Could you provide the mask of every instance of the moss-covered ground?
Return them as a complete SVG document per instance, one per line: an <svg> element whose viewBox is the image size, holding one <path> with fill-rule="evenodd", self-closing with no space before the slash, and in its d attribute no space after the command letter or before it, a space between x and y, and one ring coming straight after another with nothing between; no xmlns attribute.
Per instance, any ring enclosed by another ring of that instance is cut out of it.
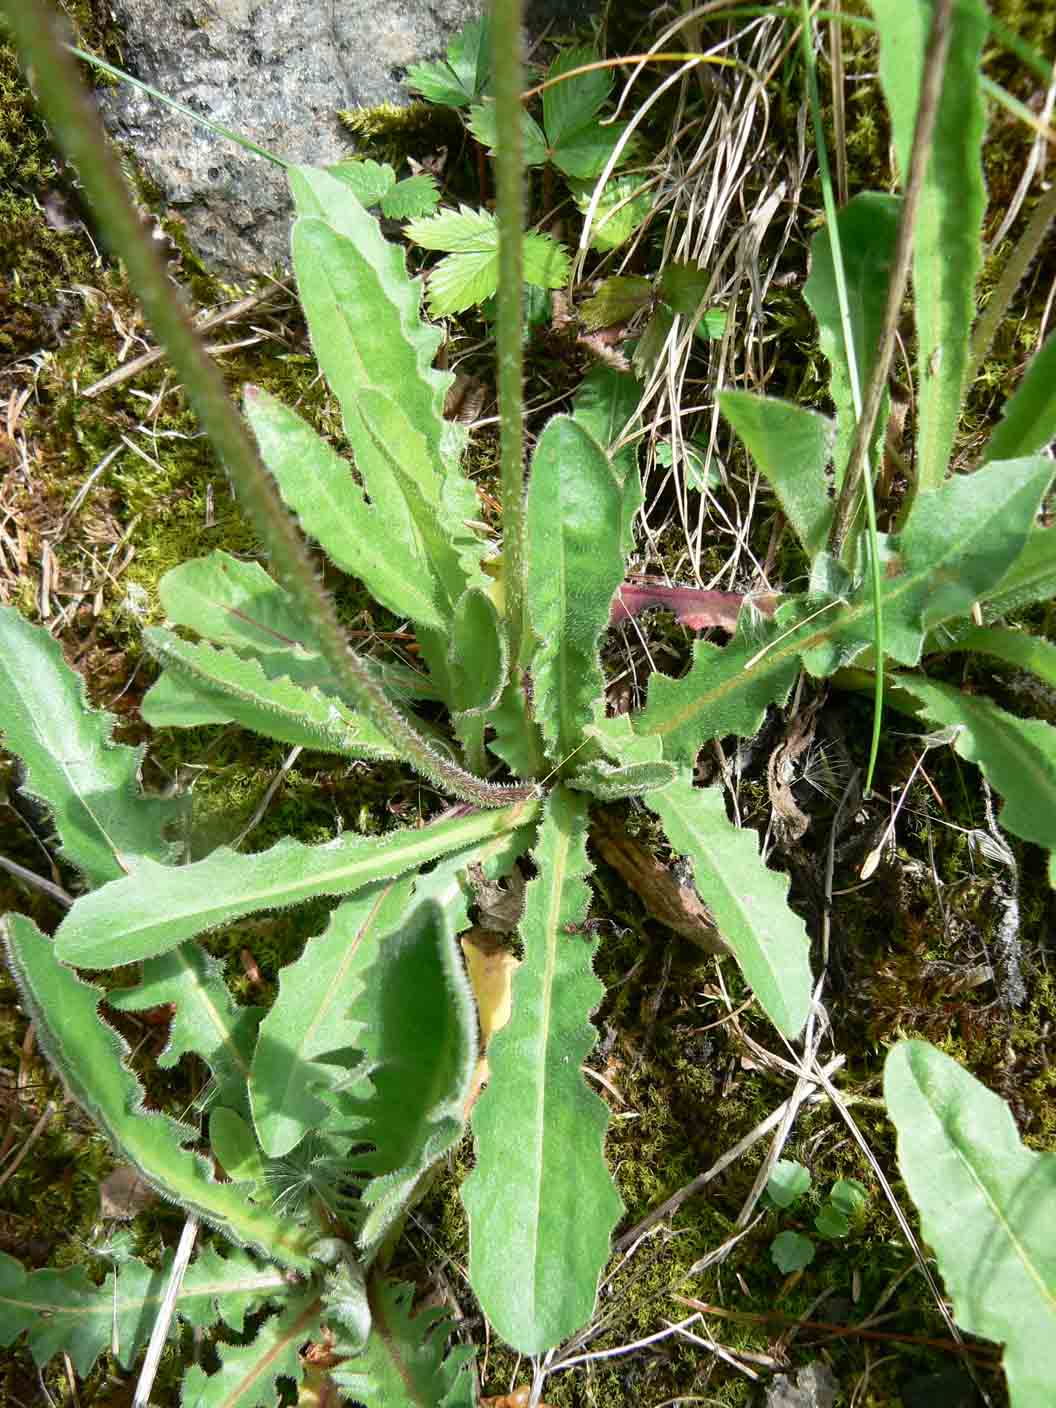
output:
<svg viewBox="0 0 1056 1408"><path fill-rule="evenodd" d="M138 645L141 625L161 620L156 584L168 568L219 546L248 556L260 550L164 362L96 395L89 388L150 343L122 272L99 252L70 176L53 155L9 47L0 34L0 600L49 625L86 681L90 701L115 713L120 741L146 744L145 785L191 787L196 854L239 834L283 764L287 749L231 729L204 728L151 736L136 709L156 671ZM783 1154L811 1169L812 1193L788 1213L762 1207L726 1257L708 1260L731 1236L770 1141L761 1139L669 1218L615 1258L603 1287L589 1352L614 1351L549 1378L544 1397L550 1405L760 1404L772 1372L823 1358L855 1408L977 1402L971 1385L939 1390L962 1362L868 1161L838 1111L822 1100L800 1111ZM1004 882L969 843L986 818L978 774L947 750L929 754L927 782L915 780L896 838L867 887L857 872L888 821L887 804L862 806L838 837L825 997L833 1026L831 1048L847 1058L837 1082L864 1142L900 1196L892 1129L879 1098L883 1053L897 1036L926 1036L1007 1099L1027 1144L1056 1150L1056 986L1051 969L1055 912L1039 852L1015 843L1025 1002L1010 1008L988 973ZM790 1094L793 1082L773 1059L787 1056L729 964L719 966L654 922L613 870L598 864L599 973L606 987L593 1063L613 1111L607 1149L632 1226L753 1130ZM52 1112L15 1170L0 1168L0 1249L32 1267L81 1263L101 1274L114 1225L100 1223L97 1194L112 1156L36 1054L12 984L0 975L0 1154L16 1156L51 1101ZM401 767L351 766L303 753L287 773L249 842L257 850L286 834L321 841L341 827L371 834L431 813L440 803ZM408 1279L459 1304L462 1334L478 1344L483 1392L498 1396L527 1381L525 1366L487 1335L466 1283L466 1223L456 1189L472 1157L467 1140L416 1210L393 1264ZM812 827L774 860L792 875L791 899L817 940L821 930L821 871L846 758L865 758L871 715L867 698L830 690L809 775L795 793ZM337 440L339 419L315 368L296 301L281 290L221 337L242 345L221 361L233 390L249 381L268 388ZM208 940L241 1000L267 1005L280 968L321 925L325 904L248 921ZM1051 247L1015 304L970 400L965 445L989 426L1036 340L1056 266ZM852 190L889 184L888 133L867 36L848 40L847 154ZM128 1404L133 1380L105 1360L77 1384L58 1360L41 1377L18 1346L0 1362L0 1404L73 1403ZM771 392L821 401L825 370L797 288L774 288L767 310L782 341L781 371ZM833 1181L860 1179L870 1198L843 1241L817 1240L814 1264L786 1278L768 1250L779 1230L808 1232ZM72 878L49 852L47 820L17 795L14 762L0 763L0 814L5 857L69 885ZM380 113L357 123L361 149L382 159L424 158L453 141L450 118L415 109L411 117ZM197 1096L201 1071L157 1068L166 1029L129 1017L123 1027L152 1100L182 1107ZM1030 137L1000 114L985 151L995 223L1019 182ZM587 363L582 348L555 332L529 348L530 394L570 392ZM961 659L962 678L1011 707L1052 717L1052 700L1031 701L1017 672ZM198 265L164 210L173 272L202 309L249 292L217 285ZM677 1335L623 1355L615 1352L690 1314L681 1296L720 1308L696 1331L745 1356L734 1364ZM906 783L918 754L911 723L892 714L883 739L877 796ZM781 732L774 718L766 746L744 762L741 819L763 832L769 821L765 759ZM1056 18L1029 0L1003 0L994 10L1037 49L1052 56ZM149 1258L178 1237L179 1211L155 1204L134 1223L134 1249ZM61 915L53 901L0 872L0 908L27 912L49 930ZM393 626L354 583L330 581L350 630ZM801 88L795 76L777 75L771 140L794 142ZM647 639L673 673L689 656L687 633L662 615L645 623ZM104 6L81 0L68 5L87 45L117 57ZM629 5L608 35L610 52L640 47L649 16ZM1034 101L1038 84L1006 55L987 71L1025 103ZM801 268L820 194L809 177L788 265ZM470 148L452 154L453 195L473 201L480 168ZM152 1401L174 1404L187 1337L167 1353ZM663 500L652 503L662 568L682 550ZM993 1404L1004 1400L995 1354L980 1345L970 1359ZM658 837L644 810L625 804L627 830L654 848ZM659 104L644 135L659 150L674 108ZM486 433L474 441L475 468L486 485L494 452ZM469 354L463 367L492 384L487 350ZM775 571L788 581L804 566L786 546ZM452 333L467 348L486 330L469 318ZM883 1306L870 1338L843 1332ZM1030 625L1051 635L1052 607L1035 609ZM615 672L627 656L623 641L606 647ZM756 547L762 559L768 531L760 514ZM989 287L1009 246L993 251Z"/></svg>

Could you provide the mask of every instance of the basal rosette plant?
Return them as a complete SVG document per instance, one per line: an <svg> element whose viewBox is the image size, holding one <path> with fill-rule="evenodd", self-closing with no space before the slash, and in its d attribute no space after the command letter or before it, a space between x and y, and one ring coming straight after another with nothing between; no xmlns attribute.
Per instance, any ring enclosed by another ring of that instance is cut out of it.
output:
<svg viewBox="0 0 1056 1408"><path fill-rule="evenodd" d="M143 636L163 672L144 700L143 716L157 728L233 722L273 739L350 759L402 759L454 799L450 811L417 828L308 846L292 837L257 855L224 848L186 864L167 830L177 805L139 792L139 755L110 741L110 719L89 709L55 642L8 609L0 612L4 745L25 761L25 789L50 807L65 856L87 885L49 941L22 915L6 920L7 957L44 1050L114 1147L157 1189L236 1244L226 1259L202 1254L175 1289L175 1312L196 1327L273 1309L249 1344L217 1346L220 1368L188 1370L183 1401L200 1405L273 1403L278 1378L301 1379L306 1340L330 1347L330 1380L354 1402L463 1406L476 1401L468 1348L444 1356L448 1324L387 1275L388 1252L428 1171L461 1137L478 1054L475 1007L456 939L469 924L471 868L498 882L522 859L529 867L510 1020L489 1042L490 1081L473 1111L474 1169L465 1184L471 1283L498 1335L524 1354L543 1354L589 1320L622 1204L602 1151L608 1109L582 1077L602 988L592 969L588 839L594 802L637 796L658 817L764 1011L790 1041L800 1033L812 1004L808 937L754 836L729 821L721 788L695 785L693 761L708 740L754 733L802 672L828 677L852 662L875 669L878 613L886 657L904 673L928 654L966 647L1009 655L1023 638L1001 625L967 626L1050 594L1056 577L1050 532L1037 524L1053 465L1040 451L1054 429L1050 344L1027 372L978 469L945 478L964 381L982 207L977 81L982 5L958 6L949 67L972 78L945 84L930 171L917 215L918 488L897 534L836 536L828 469L842 485L859 416L850 387L872 364L901 214L896 197L861 195L838 218L848 258L840 271L819 234L809 295L832 366L836 421L795 406L727 391L720 405L767 479L811 563L809 586L765 615L746 603L729 644L698 643L683 679L654 676L642 711L608 718L599 648L623 579L641 495L635 452L620 443L639 400L633 378L598 369L537 437L523 501L506 464L502 555L478 532L475 488L460 470L466 435L441 415L450 375L432 366L441 336L421 318L421 285L345 181L310 167L291 168L293 265L317 360L340 407L348 454L339 454L291 409L251 386L242 398L263 473L207 386L198 404L268 549L272 573L219 551L169 572L160 587L168 624ZM0 1259L0 1339L25 1334L39 1363L63 1347L81 1370L110 1345L117 1315L123 1364L139 1353L166 1275L139 1265L103 1286ZM1003 822L1019 836L1056 850L1056 732L914 673L897 682L1007 796ZM135 985L105 993L111 1008L174 1007L167 1062L193 1051L213 1075L202 1127L146 1111L122 1043L96 1010L104 990L76 975L140 964ZM280 974L277 999L267 1013L235 1003L201 938L244 916L322 896L338 898L328 924ZM416 631L423 674L352 655L312 569L301 533ZM903 54L884 79L904 163L917 93ZM886 56L906 38L887 3L875 5ZM840 283L850 289L857 368L839 330ZM963 130L976 135L972 161L945 160ZM953 215L975 231L950 252ZM519 307L520 282L499 284Z"/></svg>

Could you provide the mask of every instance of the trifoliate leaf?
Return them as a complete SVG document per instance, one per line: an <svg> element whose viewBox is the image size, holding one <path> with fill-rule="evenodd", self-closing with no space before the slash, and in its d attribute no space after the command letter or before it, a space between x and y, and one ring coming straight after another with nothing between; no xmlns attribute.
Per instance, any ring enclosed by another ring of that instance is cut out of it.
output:
<svg viewBox="0 0 1056 1408"><path fill-rule="evenodd" d="M326 168L328 174L339 180L350 189L362 206L368 208L379 203L396 185L395 172L391 165L378 163L372 160L365 159L341 162Z"/></svg>
<svg viewBox="0 0 1056 1408"><path fill-rule="evenodd" d="M485 91L491 71L490 39L487 18L469 24L448 43L446 60L415 65L408 70L406 86L432 102L458 108L473 102Z"/></svg>
<svg viewBox="0 0 1056 1408"><path fill-rule="evenodd" d="M431 313L436 317L459 312L483 302L496 292L498 281L498 226L490 212L462 206L458 211L444 210L433 216L411 221L406 228L407 237L425 248L451 252L430 272L427 296ZM561 288L567 281L570 265L568 254L551 236L532 233L524 236L524 279L526 283L543 288Z"/></svg>
<svg viewBox="0 0 1056 1408"><path fill-rule="evenodd" d="M612 177L605 185L592 222L590 240L591 249L608 250L617 248L626 242L647 217L653 206L653 190L643 187L640 176L629 174ZM574 200L579 210L585 214L593 198L594 182L589 181L571 186Z"/></svg>
<svg viewBox="0 0 1056 1408"><path fill-rule="evenodd" d="M431 214L439 202L439 192L435 177L429 173L420 173L400 181L380 199L380 210L386 218L396 220L413 218Z"/></svg>
<svg viewBox="0 0 1056 1408"><path fill-rule="evenodd" d="M494 102L489 102L472 106L467 122L469 129L479 142L493 153L499 142L495 108ZM549 151L544 133L528 112L522 111L522 143L523 159L526 166L531 167L544 165L549 156Z"/></svg>

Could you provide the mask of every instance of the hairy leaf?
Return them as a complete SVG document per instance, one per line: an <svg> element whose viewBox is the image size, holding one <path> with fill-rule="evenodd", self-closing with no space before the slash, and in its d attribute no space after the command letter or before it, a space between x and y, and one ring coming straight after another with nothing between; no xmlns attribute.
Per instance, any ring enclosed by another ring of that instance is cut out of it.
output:
<svg viewBox="0 0 1056 1408"><path fill-rule="evenodd" d="M490 101L474 105L470 110L467 120L467 126L477 141L493 152L499 144L495 103ZM548 147L543 131L527 111L521 110L521 128L523 159L526 167L541 166L548 160Z"/></svg>
<svg viewBox="0 0 1056 1408"><path fill-rule="evenodd" d="M476 1408L474 1377L469 1367L475 1352L471 1347L460 1346L445 1357L445 1347L452 1324L444 1311L437 1307L424 1308L412 1316L413 1286L375 1275L368 1284L372 1329L363 1351L340 1365L332 1372L335 1383L354 1401L364 1404L366 1408Z"/></svg>
<svg viewBox="0 0 1056 1408"><path fill-rule="evenodd" d="M99 1286L89 1282L82 1266L26 1272L17 1261L0 1252L0 1345L10 1346L23 1331L35 1363L42 1367L57 1353L68 1353L76 1371L84 1377L99 1356L109 1352L116 1339L118 1360L127 1370L145 1345L169 1280L173 1252L168 1252L157 1270L135 1258L122 1259L117 1273L111 1272ZM176 1314L194 1326L206 1328L220 1319L241 1334L246 1313L285 1293L288 1286L284 1272L276 1266L260 1268L244 1252L233 1248L225 1258L207 1245L187 1267L176 1302Z"/></svg>
<svg viewBox="0 0 1056 1408"><path fill-rule="evenodd" d="M250 1087L254 1122L262 1148L271 1158L287 1154L310 1129L320 1126L330 1112L330 1106L315 1093L317 1087L332 1087L342 1073L340 1068L316 1059L354 1044L361 1025L352 1015L352 1002L362 989L363 976L374 959L378 944L398 927L411 895L412 881L408 880L371 886L333 911L325 933L309 939L299 960L281 969L277 999L262 1023L253 1062Z"/></svg>
<svg viewBox="0 0 1056 1408"><path fill-rule="evenodd" d="M1042 451L1056 435L1056 335L1051 335L1031 360L1017 390L1004 406L1001 421L994 431L986 448L984 461L1012 459Z"/></svg>
<svg viewBox="0 0 1056 1408"><path fill-rule="evenodd" d="M833 447L833 424L824 416L795 404L738 391L725 391L718 396L721 411L744 443L756 465L771 486L788 521L810 559L824 547L832 513L832 505L827 492L826 473Z"/></svg>
<svg viewBox="0 0 1056 1408"><path fill-rule="evenodd" d="M288 593L257 562L243 561L218 548L206 557L190 560L166 572L159 582L159 597L170 623L192 629L219 645L260 655L275 652L284 652L299 647L308 652L319 652L319 642L313 626L301 617Z"/></svg>
<svg viewBox="0 0 1056 1408"><path fill-rule="evenodd" d="M637 443L620 444L620 439L637 425L641 391L636 379L629 374L602 365L591 369L578 388L573 399L572 418L605 450L622 492L621 518L622 522L621 546L625 558L635 551L634 520L644 500L638 465Z"/></svg>
<svg viewBox="0 0 1056 1408"><path fill-rule="evenodd" d="M439 630L445 621L437 605L438 590L430 564L405 517L389 511L385 500L368 503L348 464L296 413L259 388L249 386L243 392L244 409L258 443L264 463L275 478L284 502L297 516L305 532L317 540L338 567L361 580L376 599L394 613Z"/></svg>
<svg viewBox="0 0 1056 1408"><path fill-rule="evenodd" d="M314 847L287 838L263 853L243 855L222 847L200 862L180 867L168 867L145 861L136 875L114 882L79 899L56 934L56 950L61 960L92 968L110 968L168 951L188 938L260 909L285 907L322 895L350 894L380 880L396 877L450 852L510 832L532 820L539 804L533 800L512 806L445 820L375 838L344 836Z"/></svg>
<svg viewBox="0 0 1056 1408"><path fill-rule="evenodd" d="M442 597L437 606L449 612L467 584L476 579L482 544L465 523L475 515L475 491L458 471L458 452L465 434L443 422L443 399L454 377L432 368L441 334L421 321L421 283L407 276L403 250L383 239L376 220L366 213L348 190L321 171L304 167L290 170L291 187L301 216L293 230L294 263L317 358L342 408L344 426L358 470L371 501L412 531L431 563Z"/></svg>
<svg viewBox="0 0 1056 1408"><path fill-rule="evenodd" d="M97 1006L103 992L84 982L59 962L53 946L26 917L12 913L4 921L8 965L18 985L27 1013L34 1021L40 1045L84 1110L127 1160L136 1165L148 1183L160 1193L222 1229L227 1236L254 1247L273 1260L307 1273L313 1268L302 1230L247 1202L232 1185L215 1183L206 1160L183 1147L198 1136L194 1129L167 1116L143 1109L141 1087L125 1065L126 1044L98 1015Z"/></svg>
<svg viewBox="0 0 1056 1408"><path fill-rule="evenodd" d="M1051 850L1056 849L1056 727L1044 721L1018 719L984 698L914 676L897 676L894 682L921 702L926 718L943 727L960 727L952 745L960 756L980 767L987 779L1006 800L1000 815L1002 825L1018 836Z"/></svg>
<svg viewBox="0 0 1056 1408"><path fill-rule="evenodd" d="M769 870L759 856L755 832L739 829L727 820L722 787L694 788L690 774L686 772L667 787L647 794L645 804L660 817L672 846L691 861L696 889L713 914L721 936L731 950L760 1003L779 1030L790 1039L799 1035L810 1011L811 997L810 945L802 920L787 905L788 878Z"/></svg>
<svg viewBox="0 0 1056 1408"><path fill-rule="evenodd" d="M882 597L887 651L904 664L917 664L928 627L969 612L974 601L985 598L1025 550L1039 503L1053 474L1051 463L1040 458L994 463L972 475L954 477L934 493L918 498L904 534L885 540L885 574ZM766 705L784 700L793 682L800 656L813 675L828 675L872 644L873 608L868 584L851 585L842 599L830 590L816 597L793 599L780 609L774 623L742 615L737 634L724 649L699 641L689 673L677 682L656 674L651 680L646 710L632 719L637 732L662 736L665 758L690 763L703 742L732 732L747 737L759 727ZM1043 553L1037 553L1031 571L1046 572Z"/></svg>
<svg viewBox="0 0 1056 1408"><path fill-rule="evenodd" d="M1026 631L993 626L989 627L972 627L956 635L944 648L949 651L970 652L992 656L1021 669L1031 671L1048 684L1056 687L1056 643L1035 636Z"/></svg>
<svg viewBox="0 0 1056 1408"><path fill-rule="evenodd" d="M358 1044L364 1056L360 1076L370 1081L369 1095L339 1101L340 1115L353 1118L354 1140L372 1145L371 1151L351 1159L354 1169L374 1175L361 1196L367 1215L359 1233L359 1244L368 1253L377 1247L409 1199L421 1175L462 1136L464 1106L477 1057L477 1027L472 994L454 935L468 924L466 900L458 875L466 860L442 862L433 872L419 879L414 904L395 933L374 950L374 961L350 1015L361 1024Z"/></svg>
<svg viewBox="0 0 1056 1408"><path fill-rule="evenodd" d="M997 584L983 594L985 617L990 621L1009 614L1024 606L1056 596L1056 531L1035 525L1029 533L1021 551Z"/></svg>
<svg viewBox="0 0 1056 1408"><path fill-rule="evenodd" d="M143 632L143 641L148 650L178 677L184 676L199 694L211 718L198 721L213 721L218 713L263 736L314 750L356 758L391 759L401 756L369 720L333 699L291 683L288 679L268 679L259 661L243 658L229 650L218 650L206 644L192 644L161 628L149 628ZM143 717L156 726L173 718L171 684L161 694L161 708L156 714L150 690L143 700Z"/></svg>
<svg viewBox="0 0 1056 1408"><path fill-rule="evenodd" d="M507 680L508 654L505 634L497 610L488 593L473 587L465 593L457 605L452 622L450 652L451 706L457 713L487 714L497 706Z"/></svg>
<svg viewBox="0 0 1056 1408"><path fill-rule="evenodd" d="M461 1190L470 1221L470 1280L497 1333L521 1352L535 1354L553 1346L587 1322L594 1308L599 1276L608 1255L610 1233L623 1208L601 1152L608 1111L603 1101L587 1087L579 1067L597 1038L589 1019L604 990L591 969L596 941L579 931L588 911L585 798L559 787L550 797L534 859L538 876L527 887L521 933L526 954L513 982L513 1017L492 1039L488 1050L492 1079L473 1111L477 1164Z"/></svg>
<svg viewBox="0 0 1056 1408"><path fill-rule="evenodd" d="M858 383L863 397L877 354L897 233L900 198L867 191L854 197L838 213L837 224L844 265ZM829 230L822 229L811 241L811 273L802 292L818 323L821 348L831 366L830 391L837 409L836 432L833 460L837 487L841 484L858 421L852 397L850 373L836 285ZM885 415L879 417L873 439L873 449L883 440Z"/></svg>
<svg viewBox="0 0 1056 1408"><path fill-rule="evenodd" d="M165 1049L156 1060L161 1069L173 1068L184 1054L197 1054L206 1062L213 1076L212 1100L248 1114L248 1079L262 1008L235 1004L217 961L191 940L167 954L144 962L139 981L131 987L109 990L106 1004L115 1011L140 1011L172 1004L174 1008Z"/></svg>
<svg viewBox="0 0 1056 1408"><path fill-rule="evenodd" d="M289 1292L279 1314L266 1319L248 1345L214 1344L220 1359L220 1369L207 1376L198 1364L191 1367L184 1378L181 1401L199 1408L273 1408L279 1400L277 1381L281 1376L300 1384L302 1369L300 1350L306 1340L320 1338L322 1302L316 1287L311 1286L298 1292Z"/></svg>
<svg viewBox="0 0 1056 1408"><path fill-rule="evenodd" d="M538 441L533 459L527 499L528 575L527 599L532 628L540 640L533 658L534 709L555 763L563 763L578 747L602 694L603 683L598 655L598 641L608 624L610 605L623 576L622 529L622 494L606 452L575 420L559 415L548 423Z"/></svg>
<svg viewBox="0 0 1056 1408"><path fill-rule="evenodd" d="M96 885L131 871L145 856L157 861L170 859L175 848L163 839L163 828L180 814L177 802L142 796L139 787L139 770L144 751L112 742L113 717L88 705L83 681L64 661L61 648L45 629L30 625L14 608L0 607L0 729L5 747L22 758L27 770L23 790L49 806L62 844L62 854Z"/></svg>
<svg viewBox="0 0 1056 1408"><path fill-rule="evenodd" d="M965 1331L1005 1344L1003 1363L1014 1408L1048 1408L1056 1375L1056 1247L1052 1235L1052 1209L1056 1200L1056 1154L1031 1151L1022 1144L1008 1106L949 1057L922 1041L901 1041L887 1054L883 1090L889 1114L898 1131L898 1159L904 1181L920 1214L924 1237L936 1252L942 1277L952 1298L955 1320Z"/></svg>
<svg viewBox="0 0 1056 1408"><path fill-rule="evenodd" d="M986 109L979 81L980 54L988 23L984 0L960 0L951 10L949 47L930 156L919 201L914 232L913 284L918 358L917 413L917 476L921 490L935 491L945 478L959 414L975 304L975 285L982 263L981 236L986 200L981 158ZM879 75L891 117L892 134L901 177L904 183L909 166L933 6L899 0L871 0L880 35Z"/></svg>

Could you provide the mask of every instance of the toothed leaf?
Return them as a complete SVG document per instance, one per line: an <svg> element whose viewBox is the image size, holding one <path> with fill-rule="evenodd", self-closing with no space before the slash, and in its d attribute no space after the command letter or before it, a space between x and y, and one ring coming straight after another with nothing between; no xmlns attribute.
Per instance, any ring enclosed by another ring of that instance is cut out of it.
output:
<svg viewBox="0 0 1056 1408"><path fill-rule="evenodd" d="M113 717L88 705L83 680L65 663L59 643L42 628L31 625L13 608L0 607L0 732L5 748L21 757L27 769L23 790L49 807L62 845L62 854L95 885L129 872L143 859L170 860L176 848L163 838L163 828L176 820L181 811L178 803L142 795L139 785L139 771L144 751L112 742Z"/></svg>
<svg viewBox="0 0 1056 1408"><path fill-rule="evenodd" d="M290 1294L279 1313L265 1320L249 1344L233 1346L219 1341L214 1346L220 1359L220 1369L207 1376L198 1364L191 1367L184 1378L181 1401L196 1408L272 1408L281 1400L277 1382L281 1378L290 1379L298 1386L302 1375L301 1349L306 1340L321 1338L320 1316L322 1303L315 1288L310 1287L298 1294Z"/></svg>
<svg viewBox="0 0 1056 1408"><path fill-rule="evenodd" d="M694 788L690 774L686 772L668 787L646 794L645 804L660 817L672 846L691 861L696 889L711 910L723 940L729 946L759 1002L779 1030L790 1039L799 1035L810 1011L811 997L810 945L802 920L787 906L788 878L769 870L759 855L756 833L738 828L727 820L721 787Z"/></svg>
<svg viewBox="0 0 1056 1408"><path fill-rule="evenodd" d="M286 907L317 896L351 894L368 885L403 874L452 851L508 833L531 820L538 804L531 802L431 823L422 828L398 831L379 838L344 836L314 847L287 838L263 853L243 855L222 847L203 860L183 867L168 867L145 861L136 875L112 883L81 898L56 933L56 951L61 960L91 968L110 968L165 952L187 939L261 909Z"/></svg>
<svg viewBox="0 0 1056 1408"><path fill-rule="evenodd" d="M513 1014L508 1024L494 1034L487 1050L492 1078L473 1111L476 1163L461 1192L470 1220L470 1281L497 1333L521 1353L538 1354L559 1342L588 1322L594 1308L599 1277L608 1256L611 1232L623 1209L601 1149L609 1110L587 1085L579 1068L598 1036L589 1019L604 991L591 966L597 941L579 932L589 910L586 849L587 799L559 787L550 798L533 858L538 876L526 887L524 916L519 930L525 957L513 980Z"/></svg>

